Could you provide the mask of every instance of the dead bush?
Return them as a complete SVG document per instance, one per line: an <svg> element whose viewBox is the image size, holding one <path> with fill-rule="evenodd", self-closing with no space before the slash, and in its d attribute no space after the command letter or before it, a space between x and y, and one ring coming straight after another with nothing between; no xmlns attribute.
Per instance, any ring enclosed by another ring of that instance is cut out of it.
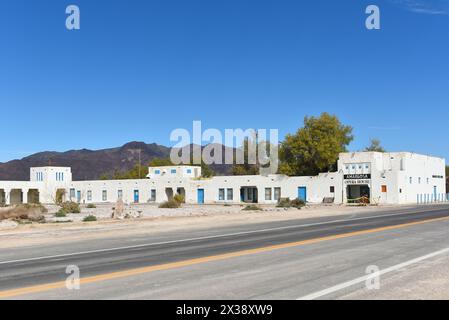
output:
<svg viewBox="0 0 449 320"><path fill-rule="evenodd" d="M20 204L22 205L17 205L13 207L4 208L0 209L0 220L12 219L13 220L27 220L35 222L39 222L45 219L43 213L47 213L47 209L43 206L39 204Z"/></svg>

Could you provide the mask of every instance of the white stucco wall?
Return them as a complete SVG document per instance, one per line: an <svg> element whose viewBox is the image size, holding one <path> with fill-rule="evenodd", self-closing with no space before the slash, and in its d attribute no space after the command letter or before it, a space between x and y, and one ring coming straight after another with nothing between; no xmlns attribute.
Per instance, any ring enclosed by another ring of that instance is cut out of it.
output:
<svg viewBox="0 0 449 320"><path fill-rule="evenodd" d="M241 203L241 190L243 189L245 200L254 193L253 188L257 188L258 203L276 203L275 192L280 189L280 197L294 199L298 197L298 188L306 188L308 202L319 203L325 198L334 198L335 203L347 203L347 183L366 183L370 189L371 201L375 203L396 204L441 201L445 199L445 159L404 152L398 153L356 152L358 153L340 153L337 172L320 174L316 176L292 177L281 175L257 176L219 176L208 179L200 179L201 168L193 166L181 166L150 168L148 179L132 180L86 181L72 181L71 169L64 167L51 167L31 168L29 182L0 181L0 202L27 201L26 193L30 190L38 190L40 203L54 203L57 189L66 190L66 200L78 201L82 203L94 203L115 202L119 197L119 190L125 203L133 203L137 190L139 203L155 202L160 203L169 199L167 190L171 190L171 194L176 194L178 189L182 188L187 203L198 203L198 189L204 189L204 203ZM370 175L368 179L344 179L359 174ZM271 190L271 200L265 197L267 188ZM220 189L224 190L224 197L220 200ZM232 189L232 199L228 199L229 189ZM10 192L16 189L20 191ZM24 196L20 197L21 191Z"/></svg>

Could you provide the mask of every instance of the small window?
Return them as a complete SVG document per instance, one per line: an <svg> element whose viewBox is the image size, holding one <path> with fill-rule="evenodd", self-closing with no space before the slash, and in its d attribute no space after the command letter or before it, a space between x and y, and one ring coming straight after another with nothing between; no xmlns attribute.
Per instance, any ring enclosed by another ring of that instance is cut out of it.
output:
<svg viewBox="0 0 449 320"><path fill-rule="evenodd" d="M87 192L87 201L92 201L92 192L93 191L89 190Z"/></svg>
<svg viewBox="0 0 449 320"><path fill-rule="evenodd" d="M171 169L171 174L176 174L176 169Z"/></svg>
<svg viewBox="0 0 449 320"><path fill-rule="evenodd" d="M219 200L221 201L225 200L225 189L219 189Z"/></svg>
<svg viewBox="0 0 449 320"><path fill-rule="evenodd" d="M233 199L233 190L232 188L228 188L227 191L227 199L228 201L232 201Z"/></svg>
<svg viewBox="0 0 449 320"><path fill-rule="evenodd" d="M418 180L418 184L421 184L421 177L419 177Z"/></svg>
<svg viewBox="0 0 449 320"><path fill-rule="evenodd" d="M70 189L70 198L71 200L75 198L75 189Z"/></svg>
<svg viewBox="0 0 449 320"><path fill-rule="evenodd" d="M160 174L160 170L155 170L154 173L156 174Z"/></svg>
<svg viewBox="0 0 449 320"><path fill-rule="evenodd" d="M102 192L102 201L107 201L107 192L108 191L104 190Z"/></svg>
<svg viewBox="0 0 449 320"><path fill-rule="evenodd" d="M267 201L271 201L272 199L272 188L265 188L265 200Z"/></svg>
<svg viewBox="0 0 449 320"><path fill-rule="evenodd" d="M154 189L151 190L150 201L156 201L156 190Z"/></svg>
<svg viewBox="0 0 449 320"><path fill-rule="evenodd" d="M334 186L330 186L330 193L335 193L335 187Z"/></svg>
<svg viewBox="0 0 449 320"><path fill-rule="evenodd" d="M278 188L274 188L274 199L275 201L279 201L281 197L281 188L277 187Z"/></svg>
<svg viewBox="0 0 449 320"><path fill-rule="evenodd" d="M382 193L386 193L387 191L387 186L386 185L382 185L381 187L381 191Z"/></svg>
<svg viewBox="0 0 449 320"><path fill-rule="evenodd" d="M413 179L411 176L409 179L409 183L412 184L413 183Z"/></svg>
<svg viewBox="0 0 449 320"><path fill-rule="evenodd" d="M191 169L187 169L187 174L191 174L192 172L192 170Z"/></svg>
<svg viewBox="0 0 449 320"><path fill-rule="evenodd" d="M118 198L119 199L123 199L123 190L118 190L117 194ZM105 201L104 199L103 201Z"/></svg>

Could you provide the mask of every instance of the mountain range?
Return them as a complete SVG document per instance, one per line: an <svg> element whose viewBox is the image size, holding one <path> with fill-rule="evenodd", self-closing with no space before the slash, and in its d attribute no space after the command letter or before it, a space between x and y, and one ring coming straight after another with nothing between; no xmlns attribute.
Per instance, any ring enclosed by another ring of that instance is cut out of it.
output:
<svg viewBox="0 0 449 320"><path fill-rule="evenodd" d="M50 166L63 166L72 168L73 180L94 180L105 174L110 174L117 170L122 171L129 170L139 163L139 152L142 165L146 165L155 158L169 158L171 148L153 143L147 144L143 142L134 141L125 144L121 147L96 150L91 150L85 149L62 152L47 151L34 154L18 160L14 160L0 164L0 180L5 181L29 181L29 167ZM216 175L225 175L230 173L231 169L231 165L210 165L211 169L214 170ZM227 148L222 145L223 151Z"/></svg>

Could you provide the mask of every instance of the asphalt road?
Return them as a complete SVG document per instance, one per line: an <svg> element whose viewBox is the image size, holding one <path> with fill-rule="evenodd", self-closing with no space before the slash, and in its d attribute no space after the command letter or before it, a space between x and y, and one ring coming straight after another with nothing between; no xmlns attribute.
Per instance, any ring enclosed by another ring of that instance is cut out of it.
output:
<svg viewBox="0 0 449 320"><path fill-rule="evenodd" d="M383 298L382 286L388 279L428 261L435 262L449 255L449 217L449 206L441 205L402 209L367 214L272 222L264 224L238 226L171 233L150 237L129 237L125 239L110 238L97 241L82 241L59 244L57 238L54 245L0 250L0 298L53 299L280 299L319 298L331 299L344 298ZM364 287L367 268L373 266L386 272L381 275L381 289L366 293ZM69 290L65 287L66 269L70 264L79 267L82 280L80 290ZM407 298L403 292L392 293L391 287L387 298ZM431 268L426 275L433 274Z"/></svg>

